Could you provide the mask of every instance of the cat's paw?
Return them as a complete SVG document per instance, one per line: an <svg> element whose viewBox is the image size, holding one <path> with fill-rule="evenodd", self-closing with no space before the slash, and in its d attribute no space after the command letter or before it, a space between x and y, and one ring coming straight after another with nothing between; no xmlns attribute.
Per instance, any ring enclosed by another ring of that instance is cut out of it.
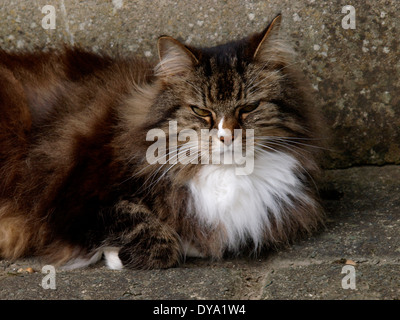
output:
<svg viewBox="0 0 400 320"><path fill-rule="evenodd" d="M178 235L168 227L164 226L150 226L143 223L139 230L130 235L130 241L120 248L118 256L122 264L125 268L136 269L148 269L169 268L177 265L181 256L181 248Z"/></svg>
<svg viewBox="0 0 400 320"><path fill-rule="evenodd" d="M119 270L123 269L123 264L118 255L120 248L114 247L105 247L103 253L105 258L106 264L109 269L115 270Z"/></svg>

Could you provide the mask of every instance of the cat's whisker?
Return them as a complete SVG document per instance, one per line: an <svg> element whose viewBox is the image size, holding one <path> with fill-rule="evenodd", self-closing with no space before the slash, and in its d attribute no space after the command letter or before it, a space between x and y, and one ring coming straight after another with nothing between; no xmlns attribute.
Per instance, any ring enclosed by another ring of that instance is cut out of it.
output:
<svg viewBox="0 0 400 320"><path fill-rule="evenodd" d="M167 165L172 165L176 163L173 163L177 160L180 154L185 152L189 149L185 148L181 148L178 152L178 149L175 149L168 153L168 155L174 153L174 155L168 158L168 161L166 157L165 159L165 162L160 165L159 167L151 176L157 175L159 171L165 167ZM150 164L150 166L152 165L156 165L156 163L152 163L154 164ZM162 157L158 159L160 159L165 157L165 156Z"/></svg>
<svg viewBox="0 0 400 320"><path fill-rule="evenodd" d="M313 183L315 187L315 190L318 190L317 184L316 183L312 176L308 171L301 163L302 162L298 162L298 166L302 169L303 173L304 171ZM293 150L291 147L291 146L282 145L277 143L274 144L283 147L292 152L293 152L299 156L300 156L306 160L308 159L305 156L305 155ZM257 144L258 148L260 146L267 148L276 152L278 152L279 151L269 146L258 143ZM262 152L262 153L269 152L269 151L257 148L256 150ZM304 149L299 149L302 150Z"/></svg>
<svg viewBox="0 0 400 320"><path fill-rule="evenodd" d="M169 151L156 159L151 163L149 163L149 166L156 164L162 159L165 158L165 163L163 164L166 164L171 161L174 160L175 157L177 157L178 152L182 151L187 150L197 145L193 142L193 144L186 143L182 145L173 147L172 149L171 147L167 150ZM169 157L169 156L174 153L174 157Z"/></svg>
<svg viewBox="0 0 400 320"><path fill-rule="evenodd" d="M307 160L307 158L305 155L298 152L292 149L293 146L289 146L276 143L274 143L274 144L282 147L287 149L289 151L293 152L304 159L305 160ZM317 191L318 189L316 183L313 178L307 170L301 164L301 162L299 162L299 165L303 170L309 177L313 183L316 189ZM299 149L299 150L304 151L304 149L300 148ZM267 146L263 145L263 146L268 147L270 146Z"/></svg>
<svg viewBox="0 0 400 320"><path fill-rule="evenodd" d="M185 145L177 146L168 150L169 152L159 157L152 162L147 165L135 174L130 177L122 182L121 184L122 184L134 178L139 176L146 171L149 167L159 165L158 161L164 158L166 159L165 163L161 164L160 165L148 178L143 185L144 185L148 182L147 181L153 178L158 174L165 165L170 164L169 162L174 161L178 158L178 152L176 151L180 150L183 152L185 152L196 145L195 141L192 144L188 143L183 144ZM167 161L167 156L168 156L176 152L177 152L174 156L175 157L169 157Z"/></svg>
<svg viewBox="0 0 400 320"><path fill-rule="evenodd" d="M314 148L322 150L331 151L332 151L332 150L319 146L314 145L310 144L303 143L297 142L295 141L288 140L284 141L281 142L284 142L293 146L293 144L294 144L302 146Z"/></svg>
<svg viewBox="0 0 400 320"><path fill-rule="evenodd" d="M205 154L209 153L209 151L207 150L202 150L204 151L198 150L198 153L195 155L193 157L189 162L184 165L180 169L177 173L178 176L189 164L192 164L192 161L197 158L200 159L201 159L201 157Z"/></svg>
<svg viewBox="0 0 400 320"><path fill-rule="evenodd" d="M263 146L257 145L256 145L254 150L259 152L260 154L260 152L264 153L268 153L271 151L267 151L270 150L274 152L278 152L278 150L270 146L262 145ZM265 150L265 148L268 149L268 150Z"/></svg>
<svg viewBox="0 0 400 320"><path fill-rule="evenodd" d="M177 162L174 164L166 170L165 171L159 178L157 181L158 183L173 167L177 166L175 165L179 163ZM188 151L190 150L186 150L185 152L178 154L181 155L182 155ZM189 162L190 163L194 158L192 159L190 159ZM190 149L191 153L193 150L194 149ZM196 156L195 154L194 157ZM198 152L197 150L196 152Z"/></svg>
<svg viewBox="0 0 400 320"><path fill-rule="evenodd" d="M328 151L333 151L331 149L315 145L309 144L303 142L295 141L293 140L315 141L318 139L308 140L300 138L294 139L291 137L286 138L282 137L268 137L263 139L266 141L280 141L285 142L290 144L294 144L303 146L315 148ZM258 137L256 138L261 138L259 137Z"/></svg>
<svg viewBox="0 0 400 320"><path fill-rule="evenodd" d="M311 141L319 141L328 139L326 138L318 138L300 137L282 136L255 136L255 138L266 139L272 139L276 138L285 139L302 140Z"/></svg>
<svg viewBox="0 0 400 320"><path fill-rule="evenodd" d="M148 186L151 187L154 185L155 185L160 182L167 173L179 163L177 162L176 162L163 173L151 186ZM196 149L194 152L196 153L189 159L188 163L184 164L180 170L177 172L180 173L187 165L192 164L192 161L196 159L196 157L198 158L199 151L198 148L196 152ZM190 149L191 153L193 150L194 149ZM186 153L189 150L185 150ZM181 156L184 153L180 153Z"/></svg>
<svg viewBox="0 0 400 320"><path fill-rule="evenodd" d="M305 155L297 151L295 147L294 149L293 146L283 144L279 143L269 142L271 144L275 146L284 148L289 151L294 153L295 154L303 158L304 160L307 159ZM271 146L270 145L258 144L260 145L267 148L271 148ZM297 148L298 150L308 152L306 153L310 153L309 151L299 148Z"/></svg>
<svg viewBox="0 0 400 320"><path fill-rule="evenodd" d="M310 153L311 151L308 150L300 147L294 144L289 143L289 142L278 140L266 140L262 142L270 144L286 146L290 148L299 149L306 152Z"/></svg>
<svg viewBox="0 0 400 320"><path fill-rule="evenodd" d="M150 184L145 189L150 188L156 184L175 166L179 163L179 157L184 154L188 152L188 151L193 152L193 148L197 145L196 143L190 144L188 143L184 145L185 147L180 149L180 151L171 158L170 158L169 162L173 161L173 163L172 164L167 162L158 168L157 171L150 176L152 179L150 180ZM161 175L156 181L154 179L166 164L170 164L170 165ZM145 186L147 184L148 178L143 185Z"/></svg>

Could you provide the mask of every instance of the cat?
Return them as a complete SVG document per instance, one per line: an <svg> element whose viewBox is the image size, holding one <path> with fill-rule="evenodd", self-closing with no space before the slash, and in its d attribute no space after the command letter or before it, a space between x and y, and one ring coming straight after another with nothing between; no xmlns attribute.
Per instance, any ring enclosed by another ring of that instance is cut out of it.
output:
<svg viewBox="0 0 400 320"><path fill-rule="evenodd" d="M296 70L293 52L279 35L281 15L277 15L263 31L232 42L208 48L189 46L169 36L161 36L158 40L159 60L155 62L136 57L117 57L89 52L78 47L71 47L43 52L0 53L0 257L10 260L25 256L37 256L52 264L68 269L88 266L105 257L105 264L112 269L132 268L137 269L167 268L176 266L187 256L219 259L230 253L238 254L247 250L257 253L266 248L274 248L293 241L299 236L316 230L325 221L315 182L319 174L320 143L324 123L312 96L312 89L300 71ZM239 163L201 163L200 156L227 155L238 143L243 143L244 159L253 161L250 172L239 174ZM177 133L171 133L171 124L175 125L177 132L209 130L206 147L177 139ZM156 129L165 133L164 145L167 151L157 150L149 162L149 156L155 145L162 146L162 137L151 139L149 132ZM185 164L177 159L187 155L189 160Z"/></svg>

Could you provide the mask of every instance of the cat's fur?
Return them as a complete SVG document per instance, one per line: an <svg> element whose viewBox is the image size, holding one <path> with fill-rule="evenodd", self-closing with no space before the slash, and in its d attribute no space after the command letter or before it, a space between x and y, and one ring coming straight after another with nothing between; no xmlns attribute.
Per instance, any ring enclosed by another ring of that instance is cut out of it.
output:
<svg viewBox="0 0 400 320"><path fill-rule="evenodd" d="M184 255L220 258L226 252L239 252L244 248L259 249L292 241L298 234L314 230L322 220L322 213L318 202L314 180L319 171L316 158L321 121L318 110L310 96L311 89L293 65L291 52L278 35L280 20L280 15L262 32L221 46L201 49L187 46L165 35L159 39L159 63L155 64L136 58L113 58L73 48L43 53L0 53L0 256L9 259L32 255L44 257L48 262L73 268L96 262L104 252L109 268L164 268L176 265ZM238 128L254 130L256 146L254 169L250 175L236 175L235 165L213 164L149 164L145 154L152 141L146 141L146 135L152 128L161 128L168 134L169 121L177 121L178 129L216 129L219 136L212 138L223 145L225 130ZM211 111L213 117L200 117L191 110L191 104ZM262 101L254 111L241 114L238 108L257 102Z"/></svg>

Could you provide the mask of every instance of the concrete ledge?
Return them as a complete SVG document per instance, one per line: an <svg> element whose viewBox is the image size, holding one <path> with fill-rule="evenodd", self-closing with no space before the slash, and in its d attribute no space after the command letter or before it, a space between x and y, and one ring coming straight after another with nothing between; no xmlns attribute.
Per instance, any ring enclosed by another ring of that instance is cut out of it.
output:
<svg viewBox="0 0 400 320"><path fill-rule="evenodd" d="M113 271L106 269L102 262L88 269L56 272L56 290L42 288L42 279L46 276L40 272L42 267L36 260L0 261L0 299L263 299L400 299L400 293L400 171L400 166L387 166L383 167L364 167L342 170L326 171L326 189L335 189L341 197L323 201L328 217L326 229L283 250L252 259L244 257L217 262L192 259L178 268L163 270L141 271ZM341 284L346 274L342 274L343 268L347 264L354 267L356 289L344 289ZM34 273L24 272L29 267L34 269Z"/></svg>

